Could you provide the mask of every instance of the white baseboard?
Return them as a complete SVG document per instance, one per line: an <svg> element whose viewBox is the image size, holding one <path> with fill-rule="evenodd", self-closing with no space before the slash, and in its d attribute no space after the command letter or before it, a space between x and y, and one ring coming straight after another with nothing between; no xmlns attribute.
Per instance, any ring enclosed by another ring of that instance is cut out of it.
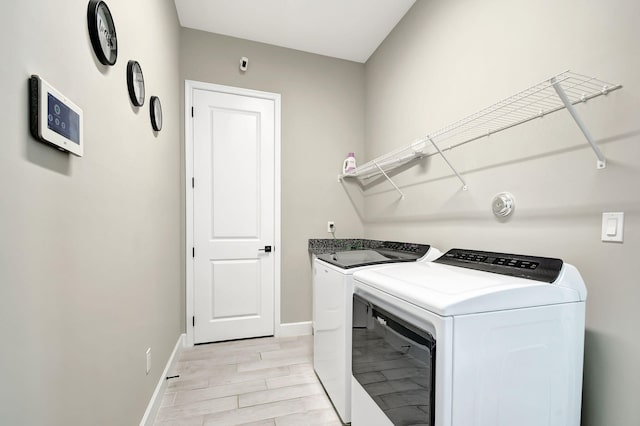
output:
<svg viewBox="0 0 640 426"><path fill-rule="evenodd" d="M279 332L277 337L287 337L308 335L312 335L312 323L310 320L305 322L290 323L280 324Z"/></svg>
<svg viewBox="0 0 640 426"><path fill-rule="evenodd" d="M180 352L184 346L186 341L186 334L181 334L178 339L173 351L170 356L153 394L148 404L147 408L141 421L139 426L149 426L153 425L156 416L161 404L167 384L166 377L176 361Z"/></svg>

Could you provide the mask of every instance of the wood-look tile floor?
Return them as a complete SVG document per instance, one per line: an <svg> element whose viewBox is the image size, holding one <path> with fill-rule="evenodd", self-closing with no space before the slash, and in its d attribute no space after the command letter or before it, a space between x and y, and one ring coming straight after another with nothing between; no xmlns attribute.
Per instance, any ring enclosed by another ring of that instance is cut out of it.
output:
<svg viewBox="0 0 640 426"><path fill-rule="evenodd" d="M170 379L154 424L158 426L247 425L261 426L318 425L341 426L340 421L313 370L312 354L313 336L300 336L281 338L272 337L208 344L184 349L171 374L180 378Z"/></svg>

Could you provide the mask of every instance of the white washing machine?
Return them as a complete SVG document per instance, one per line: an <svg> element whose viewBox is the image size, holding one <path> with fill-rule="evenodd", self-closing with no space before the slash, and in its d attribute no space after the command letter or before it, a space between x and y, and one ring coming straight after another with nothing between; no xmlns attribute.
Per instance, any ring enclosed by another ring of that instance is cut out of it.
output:
<svg viewBox="0 0 640 426"><path fill-rule="evenodd" d="M428 245L385 241L375 249L343 251L318 255L314 262L313 269L313 318L314 340L314 369L343 423L351 423L351 342L352 298L353 290L352 277L355 272L374 268L389 263L398 263L434 260L442 253Z"/></svg>
<svg viewBox="0 0 640 426"><path fill-rule="evenodd" d="M352 425L357 426L402 425L453 426L580 426L583 363L586 287L576 268L558 259L454 249L433 262L391 265L376 269L359 271L354 274L352 349Z"/></svg>

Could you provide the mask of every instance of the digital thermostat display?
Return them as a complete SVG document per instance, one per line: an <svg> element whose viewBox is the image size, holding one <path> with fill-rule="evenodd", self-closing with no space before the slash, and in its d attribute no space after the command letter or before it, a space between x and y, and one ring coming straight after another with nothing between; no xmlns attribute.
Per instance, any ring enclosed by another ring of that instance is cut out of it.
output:
<svg viewBox="0 0 640 426"><path fill-rule="evenodd" d="M32 75L29 80L30 112L30 130L33 137L39 141L49 144L61 150L66 151L78 156L83 156L83 131L82 110L65 96L37 75Z"/></svg>
<svg viewBox="0 0 640 426"><path fill-rule="evenodd" d="M48 93L48 114L47 118L48 122L48 128L52 130L79 145L79 130L80 118L78 114L73 111L65 104L50 93Z"/></svg>

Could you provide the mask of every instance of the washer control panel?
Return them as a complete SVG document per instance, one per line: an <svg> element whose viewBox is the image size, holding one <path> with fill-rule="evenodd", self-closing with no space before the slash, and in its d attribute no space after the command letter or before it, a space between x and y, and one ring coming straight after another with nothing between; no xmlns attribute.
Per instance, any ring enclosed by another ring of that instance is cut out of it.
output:
<svg viewBox="0 0 640 426"><path fill-rule="evenodd" d="M461 249L452 249L433 262L499 274L524 278L551 283L556 280L562 268L563 262L561 259L512 254L489 252Z"/></svg>
<svg viewBox="0 0 640 426"><path fill-rule="evenodd" d="M412 243L398 242L388 241L384 241L381 246L376 249L399 252L408 253L412 253L416 254L420 257L427 253L430 249L430 245Z"/></svg>

